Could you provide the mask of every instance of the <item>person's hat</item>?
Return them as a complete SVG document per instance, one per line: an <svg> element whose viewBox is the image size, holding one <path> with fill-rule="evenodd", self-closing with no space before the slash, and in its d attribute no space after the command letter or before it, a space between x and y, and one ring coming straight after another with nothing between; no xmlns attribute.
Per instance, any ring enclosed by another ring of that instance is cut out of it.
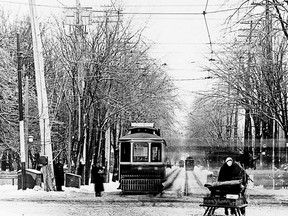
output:
<svg viewBox="0 0 288 216"><path fill-rule="evenodd" d="M227 157L229 158L226 158L225 163L229 162L227 161L232 161L233 163L233 159L231 157Z"/></svg>

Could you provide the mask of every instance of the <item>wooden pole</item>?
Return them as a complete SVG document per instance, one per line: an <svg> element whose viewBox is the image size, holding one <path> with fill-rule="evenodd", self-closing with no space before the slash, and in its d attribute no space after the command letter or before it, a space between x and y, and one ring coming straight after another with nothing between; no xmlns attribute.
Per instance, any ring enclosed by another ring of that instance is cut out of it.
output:
<svg viewBox="0 0 288 216"><path fill-rule="evenodd" d="M22 53L20 50L20 43L19 34L17 34L17 51L18 71L18 96L19 96L18 100L19 106L19 119L20 139L20 149L21 155L20 153L21 159L21 172L22 176L21 180L22 190L26 190L26 167L25 163L26 157L25 138L24 129L23 110L23 106L22 87Z"/></svg>
<svg viewBox="0 0 288 216"><path fill-rule="evenodd" d="M26 144L25 148L26 160L26 168L29 168L29 156L28 152L29 136L29 104L29 78L27 73L25 73L25 121L26 122L25 129L25 140ZM24 67L24 72L25 72L25 68Z"/></svg>
<svg viewBox="0 0 288 216"><path fill-rule="evenodd" d="M44 191L51 191L55 190L54 175L53 165L52 150L50 125L48 107L48 102L45 82L44 71L44 65L43 52L41 40L40 35L38 19L37 13L35 7L35 0L29 0L29 6L30 12L32 33L33 45L33 50L35 70L36 86L37 90L39 119L40 130L41 144L41 153L43 156L44 152L48 159L48 164L42 167L44 183Z"/></svg>

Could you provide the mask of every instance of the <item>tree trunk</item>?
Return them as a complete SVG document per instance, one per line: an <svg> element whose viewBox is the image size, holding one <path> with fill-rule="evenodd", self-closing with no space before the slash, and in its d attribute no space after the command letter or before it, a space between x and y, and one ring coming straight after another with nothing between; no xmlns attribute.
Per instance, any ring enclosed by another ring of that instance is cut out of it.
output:
<svg viewBox="0 0 288 216"><path fill-rule="evenodd" d="M251 149L252 137L252 127L250 115L250 111L249 109L245 109L245 118L244 135L244 150L247 150L249 153L250 147Z"/></svg>
<svg viewBox="0 0 288 216"><path fill-rule="evenodd" d="M53 174L52 171L52 165L50 164L47 165L42 167L41 170L43 174L44 190L45 191L49 192L50 191L54 191L54 186L52 181L50 180L54 178L55 177L51 175Z"/></svg>

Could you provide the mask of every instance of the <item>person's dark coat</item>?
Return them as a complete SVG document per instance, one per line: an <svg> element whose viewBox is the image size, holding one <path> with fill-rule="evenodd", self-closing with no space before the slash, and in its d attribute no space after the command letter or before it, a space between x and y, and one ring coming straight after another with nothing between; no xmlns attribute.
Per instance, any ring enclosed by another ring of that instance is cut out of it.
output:
<svg viewBox="0 0 288 216"><path fill-rule="evenodd" d="M222 167L220 169L218 177L218 181L225 181L238 180L242 179L243 175L243 169L238 163L234 162L233 162L231 166L228 166L227 163L224 163Z"/></svg>
<svg viewBox="0 0 288 216"><path fill-rule="evenodd" d="M242 166L246 169L253 166L253 158L251 153L250 153L246 150L244 150L244 153L240 155L240 162Z"/></svg>
<svg viewBox="0 0 288 216"><path fill-rule="evenodd" d="M55 180L57 191L62 191L62 187L64 184L64 171L63 164L59 162L55 164L54 165L54 170Z"/></svg>
<svg viewBox="0 0 288 216"><path fill-rule="evenodd" d="M103 169L102 167L93 165L92 167L91 174L91 183L94 183L95 185L95 193L102 193L100 192L104 191L104 187L103 183L104 183L103 173Z"/></svg>

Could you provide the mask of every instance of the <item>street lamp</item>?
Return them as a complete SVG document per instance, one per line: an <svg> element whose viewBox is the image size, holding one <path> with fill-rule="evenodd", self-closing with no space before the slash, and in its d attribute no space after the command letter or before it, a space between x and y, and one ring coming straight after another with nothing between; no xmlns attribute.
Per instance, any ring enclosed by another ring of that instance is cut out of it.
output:
<svg viewBox="0 0 288 216"><path fill-rule="evenodd" d="M31 135L29 136L28 137L28 141L29 143L33 143L33 138L35 138Z"/></svg>

